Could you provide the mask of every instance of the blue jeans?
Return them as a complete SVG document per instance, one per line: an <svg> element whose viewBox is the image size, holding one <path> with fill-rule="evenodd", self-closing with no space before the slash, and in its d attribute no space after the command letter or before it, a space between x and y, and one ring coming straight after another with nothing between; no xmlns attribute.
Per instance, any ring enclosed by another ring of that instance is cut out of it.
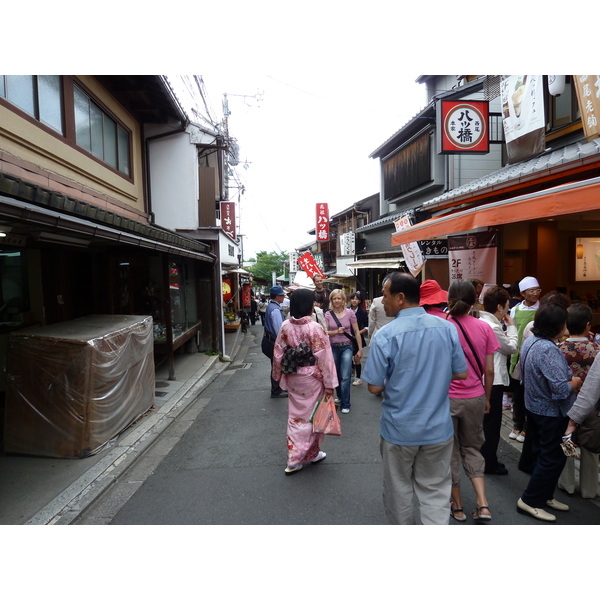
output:
<svg viewBox="0 0 600 600"><path fill-rule="evenodd" d="M353 358L352 349L350 342L348 345L340 346L332 344L332 351L339 383L336 389L338 396L340 400L341 408L350 408L350 390L352 370L352 362Z"/></svg>

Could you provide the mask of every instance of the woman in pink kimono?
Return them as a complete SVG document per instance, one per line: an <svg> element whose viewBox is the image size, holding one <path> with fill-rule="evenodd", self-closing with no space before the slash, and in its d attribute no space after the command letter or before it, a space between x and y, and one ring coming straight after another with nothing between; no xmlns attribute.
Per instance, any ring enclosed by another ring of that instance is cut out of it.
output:
<svg viewBox="0 0 600 600"><path fill-rule="evenodd" d="M316 403L324 394L333 395L333 389L338 385L338 381L330 343L327 334L319 324L312 320L314 294L311 290L299 289L294 292L290 301L290 319L283 322L274 346L273 369L272 377L280 383L281 388L288 391L287 460L286 475L290 475L302 469L304 463L317 463L325 459L326 453L320 450L324 434L313 434L310 418Z"/></svg>

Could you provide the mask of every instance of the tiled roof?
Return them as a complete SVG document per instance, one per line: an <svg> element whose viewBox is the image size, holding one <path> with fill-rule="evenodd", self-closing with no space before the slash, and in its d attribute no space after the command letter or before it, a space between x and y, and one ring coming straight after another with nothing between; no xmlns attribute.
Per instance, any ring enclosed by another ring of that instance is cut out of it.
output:
<svg viewBox="0 0 600 600"><path fill-rule="evenodd" d="M595 139L590 142L577 142L553 151L547 151L543 155L512 165L508 165L494 172L444 193L432 199L425 202L419 210L430 210L441 207L445 204L465 196L466 197L487 189L500 188L512 183L516 183L521 179L528 178L534 175L550 171L558 167L585 160L593 157L600 158L600 139Z"/></svg>

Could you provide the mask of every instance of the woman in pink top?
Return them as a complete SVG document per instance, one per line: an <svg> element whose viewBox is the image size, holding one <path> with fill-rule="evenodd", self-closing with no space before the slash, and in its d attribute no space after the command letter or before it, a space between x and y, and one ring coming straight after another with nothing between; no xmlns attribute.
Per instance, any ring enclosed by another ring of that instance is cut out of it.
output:
<svg viewBox="0 0 600 600"><path fill-rule="evenodd" d="M451 383L449 392L451 414L454 426L454 445L451 464L452 478L452 488L451 515L458 521L466 521L461 499L460 486L461 475L460 468L461 463L474 488L476 496L476 506L472 516L476 521L490 521L491 516L485 492L484 478L485 460L479 451L485 440L483 433L483 424L484 414L490 410L490 399L494 378L494 353L500 346L492 328L486 323L468 314L476 301L475 287L468 281L457 280L451 284L448 291L448 306L449 320L456 326L458 334L469 368L467 380L456 380Z"/></svg>
<svg viewBox="0 0 600 600"><path fill-rule="evenodd" d="M354 354L351 340L348 336L354 337L357 341L359 350L355 355L359 361L362 357L362 341L360 336L355 313L350 309L346 308L346 298L344 293L340 288L331 292L329 297L331 309L325 312L325 319L328 329L327 333L331 343L339 384L336 389L341 405L341 411L344 415L350 412L350 390L352 371L352 363Z"/></svg>

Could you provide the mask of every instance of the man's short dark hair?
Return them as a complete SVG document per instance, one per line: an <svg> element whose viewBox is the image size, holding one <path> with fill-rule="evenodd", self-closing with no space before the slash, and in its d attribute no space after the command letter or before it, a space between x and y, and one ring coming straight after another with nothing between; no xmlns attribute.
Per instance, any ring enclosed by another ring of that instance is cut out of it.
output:
<svg viewBox="0 0 600 600"><path fill-rule="evenodd" d="M386 279L390 281L389 292L393 295L402 292L407 300L410 304L418 304L420 300L420 283L414 276L408 273L400 272L392 272Z"/></svg>
<svg viewBox="0 0 600 600"><path fill-rule="evenodd" d="M484 310L489 313L493 314L496 312L498 305L505 306L506 302L510 300L510 294L505 288L498 286L493 286L488 290L484 296L483 301Z"/></svg>
<svg viewBox="0 0 600 600"><path fill-rule="evenodd" d="M588 323L592 322L593 318L593 313L590 307L584 304L579 304L579 303L570 306L567 310L568 311L567 322L567 327L571 336L583 334Z"/></svg>
<svg viewBox="0 0 600 600"><path fill-rule="evenodd" d="M563 330L567 320L567 311L564 307L557 304L547 304L539 309L536 313L532 329L533 335L540 338L552 340Z"/></svg>

